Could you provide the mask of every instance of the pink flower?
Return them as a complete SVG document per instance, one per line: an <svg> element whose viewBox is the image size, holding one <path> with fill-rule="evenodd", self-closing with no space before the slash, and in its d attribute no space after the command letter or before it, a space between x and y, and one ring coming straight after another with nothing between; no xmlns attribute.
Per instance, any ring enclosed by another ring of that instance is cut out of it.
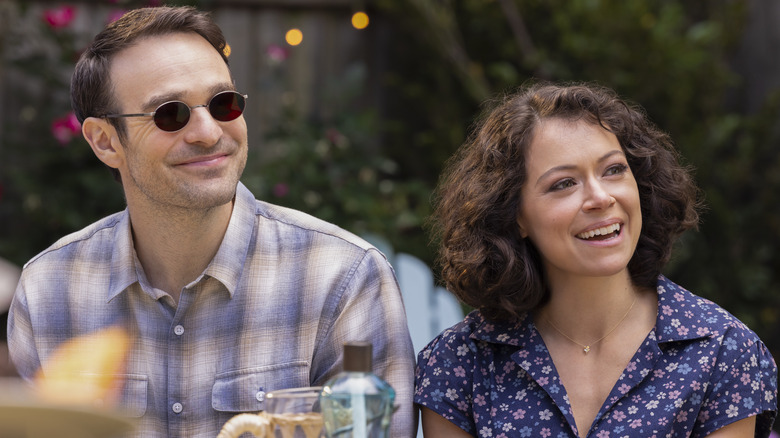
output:
<svg viewBox="0 0 780 438"><path fill-rule="evenodd" d="M339 130L335 128L329 128L325 133L325 135L328 139L330 142L335 144L341 141L341 140L343 136Z"/></svg>
<svg viewBox="0 0 780 438"><path fill-rule="evenodd" d="M128 10L122 9L115 9L110 12L107 18L107 23L112 23L116 21L122 17L127 11Z"/></svg>
<svg viewBox="0 0 780 438"><path fill-rule="evenodd" d="M57 29L66 27L73 21L75 14L75 8L71 6L61 6L54 8L45 10L43 16L44 21L53 29Z"/></svg>
<svg viewBox="0 0 780 438"><path fill-rule="evenodd" d="M51 125L51 132L55 139L63 146L70 142L75 137L79 135L81 131L81 125L73 112L70 112L68 115L54 120Z"/></svg>
<svg viewBox="0 0 780 438"><path fill-rule="evenodd" d="M287 184L283 183L278 183L274 185L272 192L274 196L281 198L286 196L289 192L289 187Z"/></svg>
<svg viewBox="0 0 780 438"><path fill-rule="evenodd" d="M270 44L266 49L266 54L273 63L278 64L286 60L289 56L289 51L287 48L274 44Z"/></svg>

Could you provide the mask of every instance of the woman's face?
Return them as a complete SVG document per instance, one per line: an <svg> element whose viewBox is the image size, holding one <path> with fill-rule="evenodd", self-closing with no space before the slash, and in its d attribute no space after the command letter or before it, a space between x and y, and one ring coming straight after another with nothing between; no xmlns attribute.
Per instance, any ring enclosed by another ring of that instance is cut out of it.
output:
<svg viewBox="0 0 780 438"><path fill-rule="evenodd" d="M615 135L596 125L580 120L545 119L538 126L526 153L527 180L521 190L522 200L518 222L522 235L532 241L540 253L549 281L554 284L557 279L608 276L620 273L626 269L636 247L642 227L642 221L638 188L623 151Z"/></svg>

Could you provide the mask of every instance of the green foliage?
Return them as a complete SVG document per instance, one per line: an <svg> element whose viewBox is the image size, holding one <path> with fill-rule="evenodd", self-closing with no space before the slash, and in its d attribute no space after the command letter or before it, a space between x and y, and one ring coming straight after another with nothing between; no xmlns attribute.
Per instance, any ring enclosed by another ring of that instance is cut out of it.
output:
<svg viewBox="0 0 780 438"><path fill-rule="evenodd" d="M430 207L428 200L430 188L426 182L409 178L399 178L400 170L398 162L382 155L376 141L384 128L375 110L368 108L357 111L351 101L357 98L365 87L365 69L359 64L351 67L338 84L331 84L330 100L326 105L335 110L332 117L305 119L298 114L292 104L285 106L267 134L262 149L271 152L250 154L250 158L242 180L260 199L304 211L324 220L338 224L359 235L378 234L394 243L395 250L425 255L429 248L419 235L423 219L429 215Z"/></svg>

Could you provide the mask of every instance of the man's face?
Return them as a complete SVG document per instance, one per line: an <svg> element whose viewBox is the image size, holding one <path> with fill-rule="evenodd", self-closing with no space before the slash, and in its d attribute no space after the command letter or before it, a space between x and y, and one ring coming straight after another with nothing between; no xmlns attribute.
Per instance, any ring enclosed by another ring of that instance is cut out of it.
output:
<svg viewBox="0 0 780 438"><path fill-rule="evenodd" d="M123 156L119 168L128 204L141 203L157 208L168 207L190 209L207 209L226 204L232 200L247 159L247 127L243 116L228 122L220 122L211 117L207 107L192 108L189 121L180 131L167 132L158 128L151 117L125 117L127 135L120 152ZM175 99L191 106L207 104L216 93L234 88L228 68L217 51L202 37L193 33L178 33L142 39L132 46L118 53L113 59L110 75L119 113L151 113L161 104Z"/></svg>

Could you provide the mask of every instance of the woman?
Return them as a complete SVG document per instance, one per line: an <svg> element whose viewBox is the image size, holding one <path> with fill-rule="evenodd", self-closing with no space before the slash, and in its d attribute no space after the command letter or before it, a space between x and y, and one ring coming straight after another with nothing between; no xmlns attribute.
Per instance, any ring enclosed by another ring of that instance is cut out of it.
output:
<svg viewBox="0 0 780 438"><path fill-rule="evenodd" d="M595 86L535 84L505 99L478 124L472 135L448 165L439 188L434 220L441 246L442 275L451 291L477 310L433 340L418 356L415 402L421 407L424 437L535 437L768 436L777 410L777 367L765 346L753 332L717 305L694 295L660 275L676 237L697 224L697 191L687 170L680 166L670 138L649 122L641 110L619 99L613 91Z"/></svg>

